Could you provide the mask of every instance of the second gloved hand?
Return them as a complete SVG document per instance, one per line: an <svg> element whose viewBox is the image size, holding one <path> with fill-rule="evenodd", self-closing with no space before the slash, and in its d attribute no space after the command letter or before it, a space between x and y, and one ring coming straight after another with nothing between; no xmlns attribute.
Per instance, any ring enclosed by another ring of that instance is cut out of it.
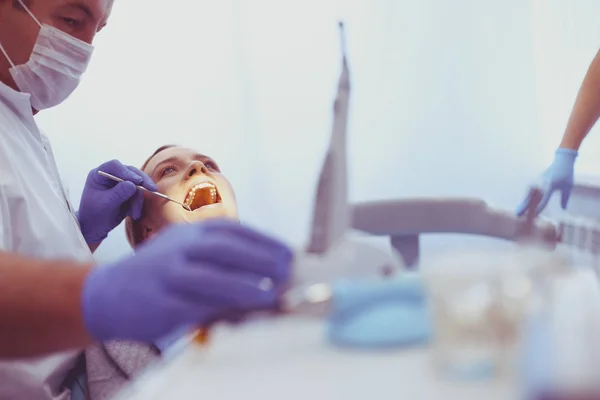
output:
<svg viewBox="0 0 600 400"><path fill-rule="evenodd" d="M290 281L292 252L283 244L232 221L219 221L215 220L199 224L174 225L161 232L138 248L135 255L109 266L96 267L90 272L83 289L83 310L86 327L95 339L102 341L117 339L133 340L150 343L173 333L174 329L186 326L201 326L223 312L236 311L267 310L276 308L282 287Z"/></svg>
<svg viewBox="0 0 600 400"><path fill-rule="evenodd" d="M574 181L574 166L576 158L578 154L575 150L564 148L560 148L556 150L554 161L550 166L543 174L541 178L543 182L542 184L543 196L539 204L536 209L536 215L543 211L555 190L561 192L561 205L564 210L568 203ZM528 195L521 204L517 207L516 214L519 216L523 216L530 202Z"/></svg>
<svg viewBox="0 0 600 400"><path fill-rule="evenodd" d="M77 215L84 238L88 244L98 243L105 239L110 231L120 224L127 215L135 219L141 218L144 198L142 191L137 190L136 185L140 185L154 192L158 189L151 178L137 168L130 166L126 166L115 159L103 164L89 173L86 181ZM119 183L98 174L98 170L111 174L125 180Z"/></svg>

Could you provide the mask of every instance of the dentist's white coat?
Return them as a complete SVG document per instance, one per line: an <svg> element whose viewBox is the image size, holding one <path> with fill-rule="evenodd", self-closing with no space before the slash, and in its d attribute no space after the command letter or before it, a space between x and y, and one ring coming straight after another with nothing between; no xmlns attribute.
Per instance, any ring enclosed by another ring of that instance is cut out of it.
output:
<svg viewBox="0 0 600 400"><path fill-rule="evenodd" d="M80 232L73 208L68 202L47 137L40 132L33 117L29 94L17 92L0 82L0 251L17 253L21 255L44 259L74 259L82 261L92 261L92 255ZM73 351L33 360L9 362L0 362L0 400L11 399L43 400L50 399L69 399L69 393L58 393L59 386L74 363L78 352Z"/></svg>

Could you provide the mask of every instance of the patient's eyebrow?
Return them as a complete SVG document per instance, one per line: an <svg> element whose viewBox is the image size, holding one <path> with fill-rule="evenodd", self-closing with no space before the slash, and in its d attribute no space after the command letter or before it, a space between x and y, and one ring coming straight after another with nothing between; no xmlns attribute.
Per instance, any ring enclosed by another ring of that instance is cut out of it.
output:
<svg viewBox="0 0 600 400"><path fill-rule="evenodd" d="M199 154L194 155L193 159L198 161L205 162L203 161L208 161L215 162L211 157L204 155L199 153Z"/></svg>
<svg viewBox="0 0 600 400"><path fill-rule="evenodd" d="M152 172L152 176L153 175L159 170L162 165L167 164L171 164L176 162L180 160L177 157L173 156L163 160L156 165Z"/></svg>
<svg viewBox="0 0 600 400"><path fill-rule="evenodd" d="M163 160L156 165L151 174L151 176L155 176L155 175L160 169L163 165L168 164L181 164L183 161L178 156L172 156L164 160ZM199 161L203 163L210 162L214 164L219 171L219 165L211 157L201 154L195 154L193 157L194 160Z"/></svg>
<svg viewBox="0 0 600 400"><path fill-rule="evenodd" d="M218 163L212 158L208 156L201 154L196 154L194 157L195 160L200 161L203 163L209 162L213 164L219 172L220 170Z"/></svg>

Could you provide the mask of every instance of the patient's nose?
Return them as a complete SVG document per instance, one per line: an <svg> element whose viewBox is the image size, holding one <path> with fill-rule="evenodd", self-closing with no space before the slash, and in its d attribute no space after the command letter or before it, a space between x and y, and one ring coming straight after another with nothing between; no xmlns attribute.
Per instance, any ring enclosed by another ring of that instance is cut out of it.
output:
<svg viewBox="0 0 600 400"><path fill-rule="evenodd" d="M206 174L208 171L206 167L203 163L199 161L194 161L190 166L188 170L187 177L188 179L191 178L195 175L202 174Z"/></svg>

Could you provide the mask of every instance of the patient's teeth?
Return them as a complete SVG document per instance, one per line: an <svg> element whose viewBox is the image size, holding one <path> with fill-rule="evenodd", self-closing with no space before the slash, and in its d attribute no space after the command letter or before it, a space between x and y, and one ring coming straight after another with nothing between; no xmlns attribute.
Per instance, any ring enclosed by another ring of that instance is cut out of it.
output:
<svg viewBox="0 0 600 400"><path fill-rule="evenodd" d="M216 187L211 183L207 182L203 182L195 185L191 188L184 202L189 206L192 206L196 197L196 194L198 194L198 190L203 189L207 189L202 195L207 204L213 204L218 202L218 192Z"/></svg>

